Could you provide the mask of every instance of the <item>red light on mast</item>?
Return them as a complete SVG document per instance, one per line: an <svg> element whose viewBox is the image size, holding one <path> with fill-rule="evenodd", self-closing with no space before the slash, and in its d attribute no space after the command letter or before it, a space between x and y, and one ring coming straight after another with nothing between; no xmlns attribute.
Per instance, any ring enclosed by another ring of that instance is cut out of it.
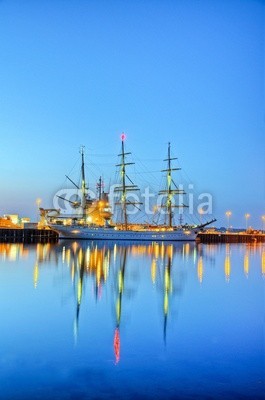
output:
<svg viewBox="0 0 265 400"><path fill-rule="evenodd" d="M123 132L120 137L121 137L121 140L124 141L125 141L126 137L125 133Z"/></svg>

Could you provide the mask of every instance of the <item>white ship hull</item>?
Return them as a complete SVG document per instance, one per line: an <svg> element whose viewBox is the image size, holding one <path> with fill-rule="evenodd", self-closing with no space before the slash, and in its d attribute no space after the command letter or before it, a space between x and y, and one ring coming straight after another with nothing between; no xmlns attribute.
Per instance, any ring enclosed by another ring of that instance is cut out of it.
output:
<svg viewBox="0 0 265 400"><path fill-rule="evenodd" d="M165 231L147 230L140 230L136 231L128 230L117 230L113 228L91 227L72 226L54 225L50 225L50 227L58 232L60 239L76 239L99 240L118 240L141 241L195 241L198 233L198 229L192 229L188 230L180 228L178 229Z"/></svg>

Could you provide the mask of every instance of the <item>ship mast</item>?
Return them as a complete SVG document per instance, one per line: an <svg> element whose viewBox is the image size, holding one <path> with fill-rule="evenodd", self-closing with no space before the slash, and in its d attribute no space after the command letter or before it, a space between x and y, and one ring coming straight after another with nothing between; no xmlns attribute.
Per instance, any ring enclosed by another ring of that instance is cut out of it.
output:
<svg viewBox="0 0 265 400"><path fill-rule="evenodd" d="M184 205L177 206L173 204L173 199L174 195L181 195L185 194L184 190L178 189L172 178L172 171L180 170L182 168L172 168L172 164L171 162L172 160L176 160L178 158L175 158L171 157L171 145L169 141L168 146L168 157L163 161L167 161L167 168L161 171L162 172L167 172L167 188L164 190L159 191L160 196L162 194L166 196L166 204L161 206L167 209L168 221L168 226L171 228L173 225L173 208L180 207L188 207ZM173 188L173 184L174 186L176 188Z"/></svg>
<svg viewBox="0 0 265 400"><path fill-rule="evenodd" d="M102 189L103 185L102 181L102 177L100 175L99 181L97 185L98 193L98 200L101 200L102 196Z"/></svg>
<svg viewBox="0 0 265 400"><path fill-rule="evenodd" d="M87 216L86 215L86 191L85 174L84 157L84 146L81 146L80 150L82 163L81 166L81 186L82 196L81 205L83 212L83 217Z"/></svg>
<svg viewBox="0 0 265 400"><path fill-rule="evenodd" d="M128 228L128 217L127 206L130 205L143 204L138 202L130 201L127 198L127 193L130 191L140 190L139 189L131 180L127 175L126 172L126 166L128 165L132 165L135 163L131 162L126 162L126 156L132 154L129 152L125 152L125 148L124 143L126 136L123 132L121 138L122 143L122 147L121 154L118 155L121 157L121 163L116 165L116 166L120 167L121 179L121 185L115 188L114 192L119 192L121 193L121 197L120 201L115 203L115 204L119 204L121 205L125 230L129 229ZM131 184L127 184L126 179L127 178Z"/></svg>

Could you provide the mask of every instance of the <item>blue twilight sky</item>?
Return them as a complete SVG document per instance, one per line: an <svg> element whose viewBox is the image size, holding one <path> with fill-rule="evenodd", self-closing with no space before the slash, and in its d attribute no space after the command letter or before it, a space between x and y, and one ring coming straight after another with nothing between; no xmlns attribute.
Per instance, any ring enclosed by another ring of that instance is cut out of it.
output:
<svg viewBox="0 0 265 400"><path fill-rule="evenodd" d="M264 53L264 34L265 2L260 0L213 0L209 1L171 0L114 1L56 0L37 1L23 0L0 0L0 214L18 212L36 219L36 198L41 197L43 207L51 207L54 193L64 186L64 176L71 172L78 159L78 150L81 143L86 146L86 169L90 187L94 187L99 174L103 174L105 182L113 179L120 146L119 136L122 131L127 133L127 149L133 152L137 165L145 164L145 174L136 173L147 185L164 165L161 161L166 155L167 142L171 141L173 154L179 158L179 163L198 193L209 192L213 197L214 216L218 218L218 226L226 224L225 211L232 210L231 225L245 226L244 213L251 213L249 224L261 228L261 216L265 214L264 163Z"/></svg>

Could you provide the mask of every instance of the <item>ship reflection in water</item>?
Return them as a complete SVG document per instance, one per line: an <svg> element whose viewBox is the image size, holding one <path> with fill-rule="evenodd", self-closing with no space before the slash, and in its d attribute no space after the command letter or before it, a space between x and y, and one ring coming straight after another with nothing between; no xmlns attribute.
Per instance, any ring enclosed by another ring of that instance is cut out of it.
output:
<svg viewBox="0 0 265 400"><path fill-rule="evenodd" d="M264 380L264 342L262 322L264 300L265 244L241 245L200 245L193 243L154 243L146 244L79 241L62 241L57 244L0 244L1 304L1 341L0 362L1 384L0 399L95 398L129 398L140 396L147 399L158 398L239 398L262 398Z"/></svg>

